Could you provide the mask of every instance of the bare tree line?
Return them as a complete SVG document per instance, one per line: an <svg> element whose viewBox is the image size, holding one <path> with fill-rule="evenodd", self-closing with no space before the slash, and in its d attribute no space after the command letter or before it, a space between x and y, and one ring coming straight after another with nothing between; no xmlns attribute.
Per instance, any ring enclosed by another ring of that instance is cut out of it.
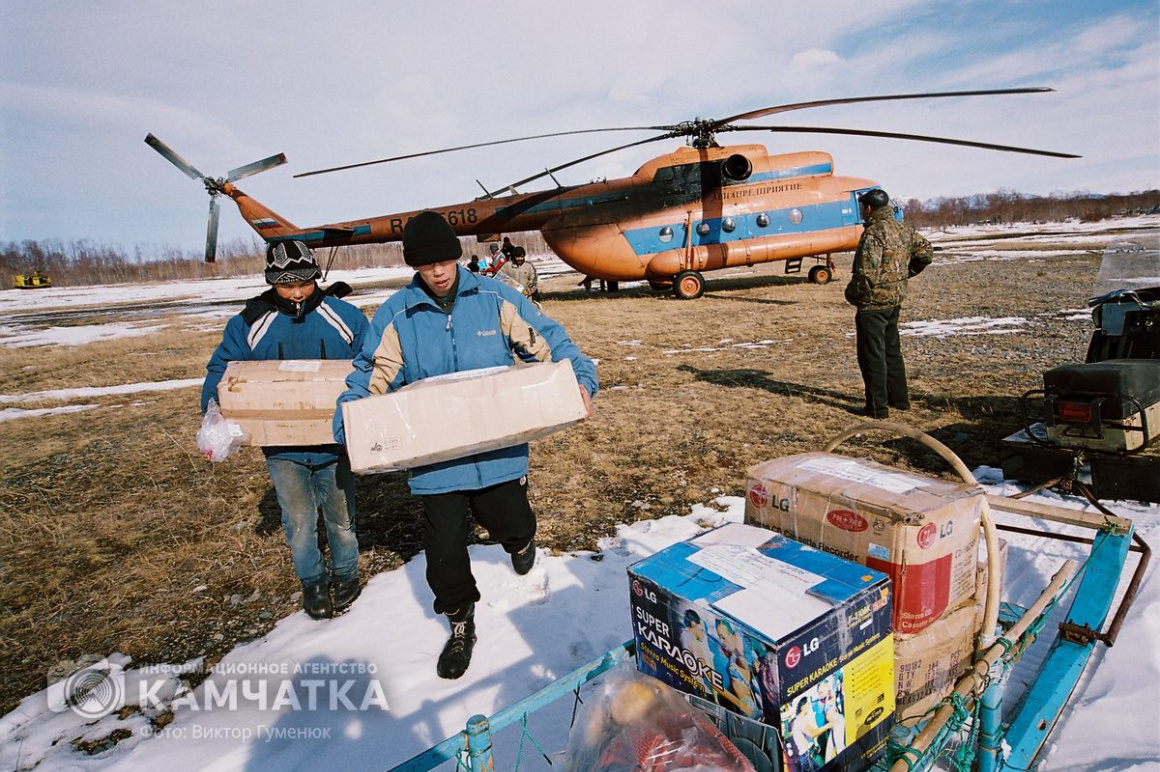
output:
<svg viewBox="0 0 1160 772"><path fill-rule="evenodd" d="M1087 222L1121 216L1160 213L1160 189L1125 194L1057 193L1045 197L1026 195L1008 189L967 197L930 199L924 202L913 199L901 203L906 220L916 227L945 227L985 223L1054 222L1075 218Z"/></svg>
<svg viewBox="0 0 1160 772"><path fill-rule="evenodd" d="M218 243L217 263L206 264L200 251L163 247L148 251L139 245L130 252L121 247L97 244L88 240L66 242L55 240L0 243L0 288L13 287L13 276L38 271L49 275L56 286L81 286L260 275L264 267L264 244L255 237ZM1059 193L1044 197L1027 195L1007 190L967 197L930 199L923 202L913 199L901 203L907 220L919 228L991 223L1046 222L1075 218L1088 222L1119 216L1160 212L1160 190L1108 195L1084 193ZM396 266L404 264L399 242L317 250L316 257L324 269L332 259L335 268L350 269ZM539 231L510 234L513 242L526 248L530 255L551 251ZM464 256L487 254L488 245L471 238L463 238Z"/></svg>

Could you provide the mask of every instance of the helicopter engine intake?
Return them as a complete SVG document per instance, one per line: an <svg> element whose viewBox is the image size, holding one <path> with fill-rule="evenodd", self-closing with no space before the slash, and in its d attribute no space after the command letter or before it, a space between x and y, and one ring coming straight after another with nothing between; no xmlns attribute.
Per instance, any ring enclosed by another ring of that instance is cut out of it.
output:
<svg viewBox="0 0 1160 772"><path fill-rule="evenodd" d="M742 181L748 179L753 172L753 165L749 158L744 155L738 153L734 153L726 158L722 165L722 173L728 179L736 181Z"/></svg>

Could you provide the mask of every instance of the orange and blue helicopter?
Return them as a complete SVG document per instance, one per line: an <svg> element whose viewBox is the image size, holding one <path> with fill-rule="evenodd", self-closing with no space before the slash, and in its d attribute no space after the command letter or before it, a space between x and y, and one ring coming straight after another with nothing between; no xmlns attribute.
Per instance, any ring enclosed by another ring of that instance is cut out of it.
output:
<svg viewBox="0 0 1160 772"><path fill-rule="evenodd" d="M501 234L539 230L550 247L565 263L591 278L604 280L613 291L620 281L647 280L655 290L671 289L679 299L699 298L705 289L704 271L784 260L787 273L800 272L804 257L817 261L807 274L810 281L824 285L834 276L833 254L855 248L863 226L857 195L878 185L873 180L835 175L833 157L821 151L770 154L762 144L719 145L716 135L736 131L784 132L866 136L938 143L1062 158L1079 157L1066 153L932 136L846 128L756 125L737 123L799 109L867 102L1048 92L1050 87L1020 88L869 96L778 105L718 119L697 119L672 125L585 129L479 143L305 172L301 177L446 152L573 134L620 131L658 131L662 133L572 160L462 203L424 208L439 212L460 236L492 241ZM296 238L314 248L400 241L404 224L420 210L300 228L236 188L235 181L287 162L283 153L231 170L224 178L208 178L150 133L144 140L191 178L201 180L211 197L205 260L215 260L219 195L230 196L252 228L268 243ZM685 137L689 145L648 161L629 177L561 186L553 173L606 154L654 142ZM517 188L550 176L557 187L521 194Z"/></svg>

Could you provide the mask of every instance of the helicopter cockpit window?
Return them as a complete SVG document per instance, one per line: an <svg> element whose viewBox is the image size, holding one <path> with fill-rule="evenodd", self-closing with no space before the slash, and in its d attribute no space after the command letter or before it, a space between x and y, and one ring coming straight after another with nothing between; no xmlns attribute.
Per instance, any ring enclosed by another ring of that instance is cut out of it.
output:
<svg viewBox="0 0 1160 772"><path fill-rule="evenodd" d="M801 222L803 218L803 214L801 210L793 207L790 211L788 215L789 219L792 223L797 224Z"/></svg>
<svg viewBox="0 0 1160 772"><path fill-rule="evenodd" d="M721 227L723 231L728 233L733 232L736 228L736 223L734 219L729 217L722 220Z"/></svg>
<svg viewBox="0 0 1160 772"><path fill-rule="evenodd" d="M659 240L664 243L670 242L673 238L673 231L672 227L666 225L660 229L659 236Z"/></svg>
<svg viewBox="0 0 1160 772"><path fill-rule="evenodd" d="M767 214L761 212L756 219L756 223L759 228L765 228L769 226L770 220Z"/></svg>
<svg viewBox="0 0 1160 772"><path fill-rule="evenodd" d="M702 185L700 164L685 164L675 166L659 168L654 175L654 182L673 190L694 193L701 190Z"/></svg>
<svg viewBox="0 0 1160 772"><path fill-rule="evenodd" d="M701 236L705 236L709 234L711 230L710 224L703 222L697 225L696 232Z"/></svg>

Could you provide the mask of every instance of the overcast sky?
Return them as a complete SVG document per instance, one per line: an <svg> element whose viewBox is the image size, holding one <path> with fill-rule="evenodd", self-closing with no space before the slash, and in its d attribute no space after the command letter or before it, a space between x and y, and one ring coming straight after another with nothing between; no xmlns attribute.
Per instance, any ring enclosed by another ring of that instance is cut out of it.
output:
<svg viewBox="0 0 1160 772"><path fill-rule="evenodd" d="M1078 153L1083 159L1062 160L882 139L843 138L813 134L734 134L721 140L765 143L772 152L823 150L833 154L837 173L874 179L897 198L931 198L1007 189L1040 194L1056 191L1125 192L1160 187L1160 1L1076 2L1056 0L828 0L824 3L643 1L393 2L296 3L224 0L89 3L0 0L0 240L63 239L154 250L163 245L201 252L208 196L142 141L150 131L210 176L283 151L290 163L241 182L240 187L300 227L471 200L480 193L476 179L493 189L551 166L650 134L613 133L519 143L300 179L295 173L405 153L531 134L589 128L667 124L792 102L889 93L1050 85L1057 93L819 108L777 115L763 123L845 127L938 135ZM563 185L629 174L646 160L678 146L675 139L603 157L557 174ZM225 202L221 238L251 237L235 207Z"/></svg>

